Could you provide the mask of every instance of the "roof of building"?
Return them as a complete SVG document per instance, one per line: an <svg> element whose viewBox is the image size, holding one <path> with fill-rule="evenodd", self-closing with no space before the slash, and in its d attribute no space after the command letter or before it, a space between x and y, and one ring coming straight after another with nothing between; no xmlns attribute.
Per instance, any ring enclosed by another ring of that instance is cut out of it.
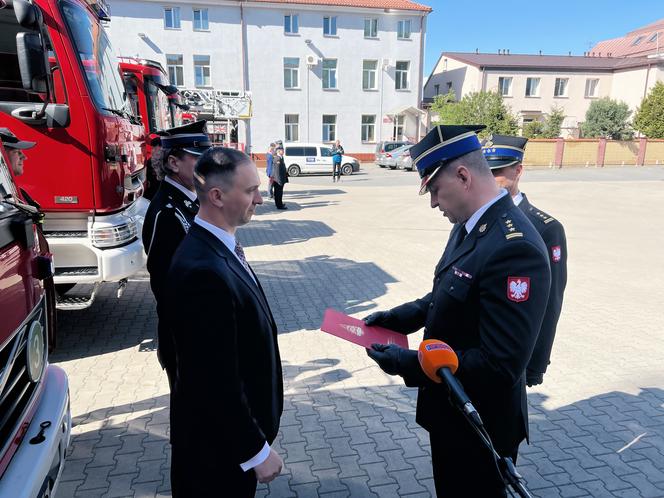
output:
<svg viewBox="0 0 664 498"><path fill-rule="evenodd" d="M451 52L445 52L441 54L441 58L447 57L477 67L495 67L519 69L528 69L532 68L539 69L609 71L641 66L656 63L653 59L645 57L603 57L560 55L502 54Z"/></svg>
<svg viewBox="0 0 664 498"><path fill-rule="evenodd" d="M248 0L261 3L294 4L317 5L364 8L383 9L408 10L414 11L431 12L433 8L408 0Z"/></svg>
<svg viewBox="0 0 664 498"><path fill-rule="evenodd" d="M655 22L632 31L621 37L605 40L598 43L590 50L590 54L603 55L610 55L614 57L637 56L644 56L658 53L664 53L664 18Z"/></svg>

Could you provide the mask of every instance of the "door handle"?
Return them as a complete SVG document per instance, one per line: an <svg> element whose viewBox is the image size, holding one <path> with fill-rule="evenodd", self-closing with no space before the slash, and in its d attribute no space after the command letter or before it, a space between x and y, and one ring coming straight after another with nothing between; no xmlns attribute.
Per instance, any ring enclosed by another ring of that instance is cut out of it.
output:
<svg viewBox="0 0 664 498"><path fill-rule="evenodd" d="M46 123L46 117L38 118L34 117L38 110L37 106L29 106L27 107L23 107L17 108L11 111L11 115L15 118L24 122L31 125L41 125Z"/></svg>

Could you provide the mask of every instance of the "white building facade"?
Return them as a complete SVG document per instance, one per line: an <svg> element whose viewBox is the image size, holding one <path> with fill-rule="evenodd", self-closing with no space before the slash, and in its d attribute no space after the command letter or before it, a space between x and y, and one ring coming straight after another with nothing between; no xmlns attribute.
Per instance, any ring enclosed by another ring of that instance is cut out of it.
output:
<svg viewBox="0 0 664 498"><path fill-rule="evenodd" d="M264 153L269 143L277 139L288 141L332 142L338 138L348 153L368 157L375 149L376 141L394 139L418 140L426 131L426 115L418 108L422 99L424 43L427 13L432 9L406 0L365 1L359 0L344 1L342 7L329 0L309 1L305 3L250 1L207 1L167 3L149 0L111 0L112 16L109 33L117 54L157 60L168 70L171 82L182 89L212 89L229 94L251 96L252 117L237 121L237 141L253 153Z"/></svg>

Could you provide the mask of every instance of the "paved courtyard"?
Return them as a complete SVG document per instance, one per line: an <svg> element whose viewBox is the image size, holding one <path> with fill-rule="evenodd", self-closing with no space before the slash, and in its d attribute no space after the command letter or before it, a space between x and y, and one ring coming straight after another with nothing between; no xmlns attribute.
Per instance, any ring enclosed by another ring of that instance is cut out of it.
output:
<svg viewBox="0 0 664 498"><path fill-rule="evenodd" d="M277 211L267 199L252 223L238 233L248 258L263 284L279 325L285 379L285 409L276 446L286 462L284 474L267 486L259 485L258 497L346 497L434 496L428 436L414 421L416 391L403 387L398 378L387 376L357 347L318 331L325 308L332 307L357 317L420 297L429 290L433 271L451 228L438 210L430 210L428 197L417 197L417 174L365 165L362 172L333 185L330 177L293 178L284 195L289 211ZM556 215L565 225L569 249L569 280L553 358L543 385L529 390L531 445L522 445L518 467L534 497L664 497L664 263L664 168L527 170L521 186L537 206ZM80 497L169 496L168 383L158 364L155 351L156 317L146 274L131 280L123 297L117 301L114 286L105 285L96 303L88 311L59 313L59 344L51 359L70 374L73 438L57 498ZM200 413L200 425L216 431L215 413ZM410 336L410 346L416 348L422 335ZM201 343L201 361L207 361L205 345Z"/></svg>

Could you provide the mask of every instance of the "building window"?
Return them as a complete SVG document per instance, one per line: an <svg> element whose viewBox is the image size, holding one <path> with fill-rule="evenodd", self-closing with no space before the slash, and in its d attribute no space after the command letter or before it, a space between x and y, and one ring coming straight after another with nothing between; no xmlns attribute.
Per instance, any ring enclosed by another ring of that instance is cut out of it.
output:
<svg viewBox="0 0 664 498"><path fill-rule="evenodd" d="M440 93L440 84L435 84L434 87L434 95L439 95Z"/></svg>
<svg viewBox="0 0 664 498"><path fill-rule="evenodd" d="M396 61L395 78L395 90L407 90L409 87L409 61Z"/></svg>
<svg viewBox="0 0 664 498"><path fill-rule="evenodd" d="M364 38L377 38L377 34L378 18L368 18L364 20Z"/></svg>
<svg viewBox="0 0 664 498"><path fill-rule="evenodd" d="M335 16L329 17L331 16L327 16L323 18L323 32L325 36L337 36L337 17Z"/></svg>
<svg viewBox="0 0 664 498"><path fill-rule="evenodd" d="M297 142L299 139L299 115L295 114L285 114L285 142Z"/></svg>
<svg viewBox="0 0 664 498"><path fill-rule="evenodd" d="M498 85L499 93L503 96L512 96L512 77L499 77L498 81Z"/></svg>
<svg viewBox="0 0 664 498"><path fill-rule="evenodd" d="M378 60L364 60L363 63L362 86L363 90L377 90L377 77L376 79Z"/></svg>
<svg viewBox="0 0 664 498"><path fill-rule="evenodd" d="M446 83L447 93L451 92L452 90L452 83L453 82L449 81L447 82Z"/></svg>
<svg viewBox="0 0 664 498"><path fill-rule="evenodd" d="M556 78L555 83L554 93L554 97L567 97L567 90L569 79L567 78Z"/></svg>
<svg viewBox="0 0 664 498"><path fill-rule="evenodd" d="M284 58L284 89L295 89L299 88L299 58Z"/></svg>
<svg viewBox="0 0 664 498"><path fill-rule="evenodd" d="M392 140L402 140L404 133L404 129L405 115L398 115L394 117L394 121L393 132Z"/></svg>
<svg viewBox="0 0 664 498"><path fill-rule="evenodd" d="M640 44L641 42L645 37L646 36L638 36L637 39L636 37L632 43L632 46L635 46Z"/></svg>
<svg viewBox="0 0 664 498"><path fill-rule="evenodd" d="M337 89L337 59L323 59L322 67L323 67L322 71L323 89Z"/></svg>
<svg viewBox="0 0 664 498"><path fill-rule="evenodd" d="M660 33L658 32L656 33L655 33L649 38L648 42L651 43L656 41L657 40L658 40Z"/></svg>
<svg viewBox="0 0 664 498"><path fill-rule="evenodd" d="M598 93L598 89L599 79L587 79L585 87L585 98L593 98L597 97Z"/></svg>
<svg viewBox="0 0 664 498"><path fill-rule="evenodd" d="M167 29L181 29L180 14L180 7L173 7L171 8L164 8L164 27Z"/></svg>
<svg viewBox="0 0 664 498"><path fill-rule="evenodd" d="M200 87L207 87L211 86L210 71L210 56L202 55L193 55L194 62L195 82L195 86Z"/></svg>
<svg viewBox="0 0 664 498"><path fill-rule="evenodd" d="M298 14L290 14L284 16L284 32L288 34L297 34L299 31Z"/></svg>
<svg viewBox="0 0 664 498"><path fill-rule="evenodd" d="M361 134L361 138L363 142L375 142L375 129L376 115L362 115Z"/></svg>
<svg viewBox="0 0 664 498"><path fill-rule="evenodd" d="M399 20L397 28L397 35L398 39L410 39L411 35L411 20Z"/></svg>
<svg viewBox="0 0 664 498"><path fill-rule="evenodd" d="M197 31L208 31L209 29L208 13L208 9L193 9L193 29Z"/></svg>
<svg viewBox="0 0 664 498"><path fill-rule="evenodd" d="M184 86L184 80L183 57L181 54L166 54L166 61L167 65L169 80L170 84L180 87Z"/></svg>
<svg viewBox="0 0 664 498"><path fill-rule="evenodd" d="M538 97L539 95L540 78L527 78L526 84L526 88L525 97Z"/></svg>
<svg viewBox="0 0 664 498"><path fill-rule="evenodd" d="M322 134L322 138L324 142L334 142L336 139L336 115L323 115L322 120L323 127Z"/></svg>

